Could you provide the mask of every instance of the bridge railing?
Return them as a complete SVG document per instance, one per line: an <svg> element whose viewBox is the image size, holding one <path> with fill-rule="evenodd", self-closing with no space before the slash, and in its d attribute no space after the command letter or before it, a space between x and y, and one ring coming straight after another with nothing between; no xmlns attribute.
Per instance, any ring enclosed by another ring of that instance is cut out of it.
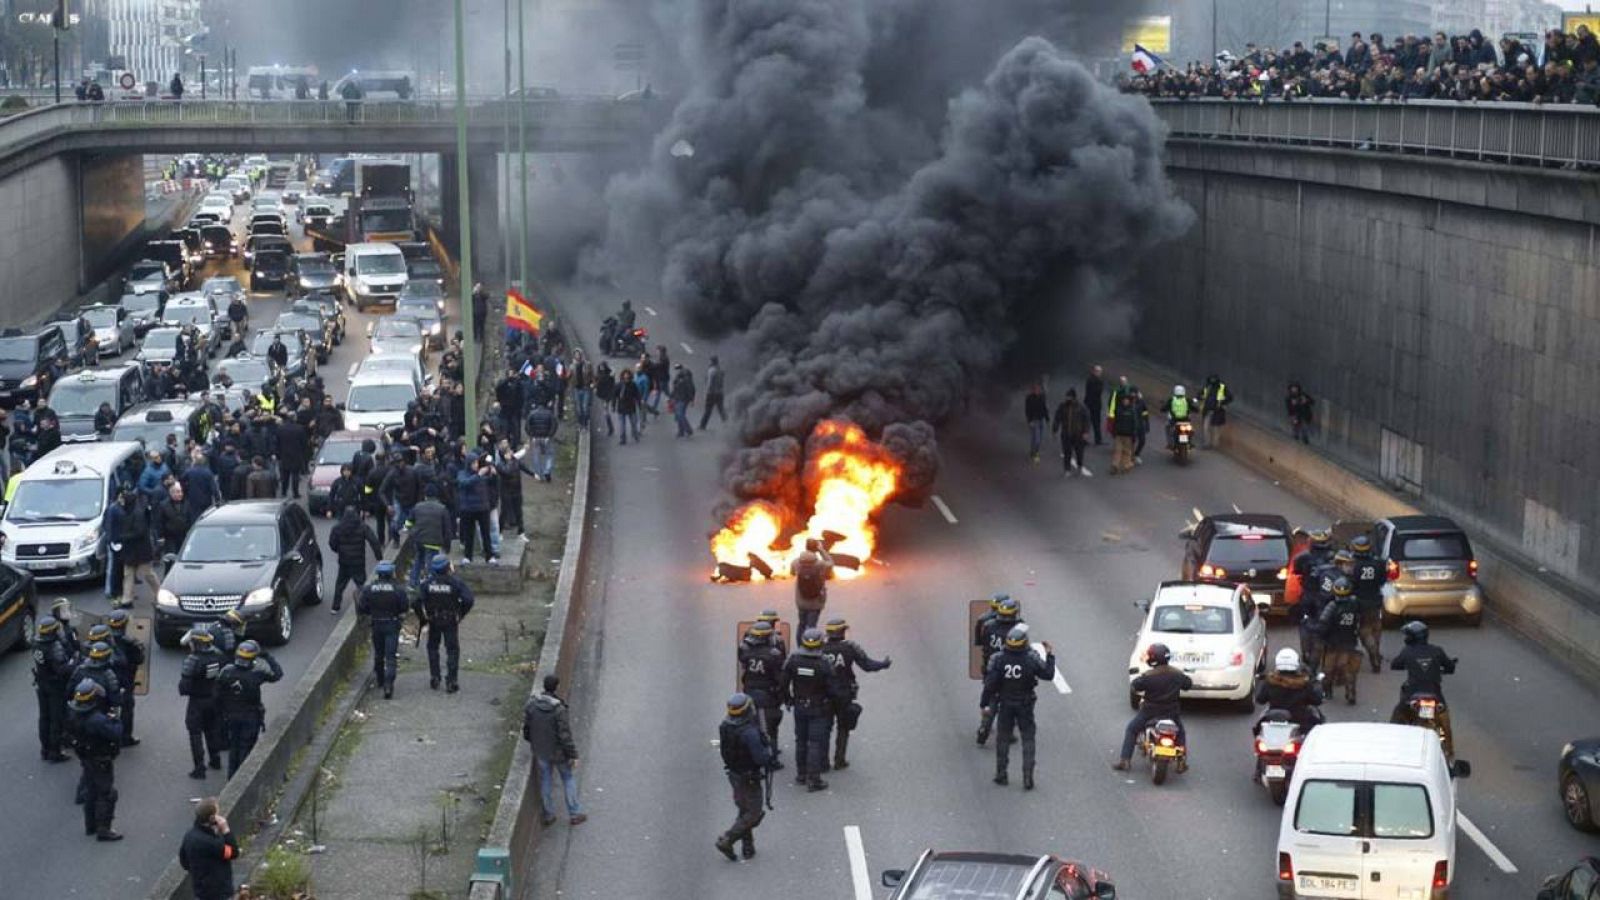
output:
<svg viewBox="0 0 1600 900"><path fill-rule="evenodd" d="M345 124L355 126L421 125L434 126L453 124L456 113L454 99L421 99L408 101L280 100L162 100L154 99L58 104L0 119L0 156L64 130L117 127L278 126ZM524 101L496 96L469 98L466 110L469 125L500 125L507 121L516 122L520 102L527 125L533 128L613 129L636 126L644 112L640 102L603 97L530 98Z"/></svg>
<svg viewBox="0 0 1600 900"><path fill-rule="evenodd" d="M1280 143L1377 151L1435 154L1489 162L1589 168L1600 167L1600 109L1585 106L1512 103L1471 104L1448 101L1417 101L1382 103L1318 100L1266 103L1209 99L1189 100L1157 100L1151 103L1174 137Z"/></svg>

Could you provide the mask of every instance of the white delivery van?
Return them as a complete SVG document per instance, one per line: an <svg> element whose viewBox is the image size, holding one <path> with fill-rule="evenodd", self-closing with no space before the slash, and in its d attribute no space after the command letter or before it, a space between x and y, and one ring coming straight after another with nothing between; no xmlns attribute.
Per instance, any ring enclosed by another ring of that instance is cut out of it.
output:
<svg viewBox="0 0 1600 900"><path fill-rule="evenodd" d="M103 526L103 517L122 487L134 487L143 466L142 445L129 441L110 441L94 443L64 444L33 463L18 477L16 488L0 520L5 542L0 561L32 573L38 581L98 578L104 571L108 539Z"/></svg>
<svg viewBox="0 0 1600 900"><path fill-rule="evenodd" d="M1448 763L1435 732L1419 727L1381 723L1340 723L1317 726L1303 744L1284 805L1277 848L1277 884L1280 900L1447 900L1456 865L1456 801L1453 777L1471 773L1466 762Z"/></svg>
<svg viewBox="0 0 1600 900"><path fill-rule="evenodd" d="M401 250L393 243L356 243L348 246L344 255L341 277L341 285L349 301L362 311L373 305L394 306L401 291L408 281L406 260Z"/></svg>
<svg viewBox="0 0 1600 900"><path fill-rule="evenodd" d="M412 376L407 372L391 370L360 372L350 380L346 403L340 405L345 428L349 430L373 429L388 430L400 427L410 404L418 398L419 390Z"/></svg>

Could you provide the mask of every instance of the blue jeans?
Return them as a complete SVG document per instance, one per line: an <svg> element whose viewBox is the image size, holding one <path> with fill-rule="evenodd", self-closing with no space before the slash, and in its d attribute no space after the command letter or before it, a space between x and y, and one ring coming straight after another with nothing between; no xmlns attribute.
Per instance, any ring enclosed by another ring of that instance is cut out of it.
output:
<svg viewBox="0 0 1600 900"><path fill-rule="evenodd" d="M679 437L689 436L693 434L693 429L688 420L689 404L685 403L674 403L673 409Z"/></svg>
<svg viewBox="0 0 1600 900"><path fill-rule="evenodd" d="M1030 456L1036 456L1039 454L1045 432L1045 420L1032 420L1028 422L1030 439Z"/></svg>
<svg viewBox="0 0 1600 900"><path fill-rule="evenodd" d="M590 412L592 393L591 389L576 389L573 393L577 423L581 426L588 426L590 419Z"/></svg>
<svg viewBox="0 0 1600 900"><path fill-rule="evenodd" d="M555 452L551 438L530 438L530 444L531 458L530 462L533 469L540 478L549 478L552 472Z"/></svg>
<svg viewBox="0 0 1600 900"><path fill-rule="evenodd" d="M410 575L410 585L414 587L418 586L422 576L435 556L442 550L438 547L416 545L414 552Z"/></svg>
<svg viewBox="0 0 1600 900"><path fill-rule="evenodd" d="M563 785L565 806L569 816L579 815L582 811L578 800L576 779L570 763L560 762L535 757L535 763L538 773L543 811L546 816L554 816L554 792L553 775L558 772Z"/></svg>
<svg viewBox="0 0 1600 900"><path fill-rule="evenodd" d="M1186 732L1181 718L1178 714L1166 715L1151 713L1141 708L1126 726L1123 743L1120 752L1120 760L1130 760L1138 737L1150 723L1164 719L1170 719L1177 725L1179 743L1186 746Z"/></svg>
<svg viewBox="0 0 1600 900"><path fill-rule="evenodd" d="M640 441L640 432L637 413L618 413L619 419L619 426L621 433L621 443L625 445L628 440L628 436L631 430L633 441Z"/></svg>

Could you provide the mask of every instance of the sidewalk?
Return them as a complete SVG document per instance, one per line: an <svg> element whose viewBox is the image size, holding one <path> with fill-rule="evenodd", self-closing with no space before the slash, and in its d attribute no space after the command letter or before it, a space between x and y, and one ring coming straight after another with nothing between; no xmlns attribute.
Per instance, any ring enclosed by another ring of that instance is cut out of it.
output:
<svg viewBox="0 0 1600 900"><path fill-rule="evenodd" d="M562 551L571 497L576 428L565 428L553 483L524 480L524 508L530 535L518 593L488 593L482 583L503 584L515 558L516 535L502 537L504 566L480 579L471 569L463 575L477 593L477 604L461 625L460 693L430 690L426 646L416 647L414 634L403 635L394 700L369 688L344 726L323 765L318 785L305 799L279 846L309 866L310 896L318 900L416 900L466 897L477 851L494 813L516 742L521 740L521 710L532 684ZM259 890L271 881L259 870L252 875ZM268 854L251 854L252 861L263 861ZM362 672L371 671L369 650Z"/></svg>

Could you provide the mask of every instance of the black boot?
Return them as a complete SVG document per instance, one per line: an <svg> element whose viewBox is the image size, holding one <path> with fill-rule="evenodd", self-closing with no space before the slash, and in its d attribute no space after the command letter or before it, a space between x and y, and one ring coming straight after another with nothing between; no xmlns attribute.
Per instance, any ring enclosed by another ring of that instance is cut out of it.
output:
<svg viewBox="0 0 1600 900"><path fill-rule="evenodd" d="M429 684L431 690L438 690L440 686L440 679L437 677L431 677Z"/></svg>
<svg viewBox="0 0 1600 900"><path fill-rule="evenodd" d="M849 732L842 732L838 735L833 764L833 768L837 770L843 770L847 768L849 764L846 756L849 739Z"/></svg>
<svg viewBox="0 0 1600 900"><path fill-rule="evenodd" d="M988 726L984 725L977 730L976 737L976 742L978 746L985 746L990 736L990 730Z"/></svg>
<svg viewBox="0 0 1600 900"><path fill-rule="evenodd" d="M201 764L197 764L194 769L189 772L188 775L191 779L202 780L208 776L205 767Z"/></svg>
<svg viewBox="0 0 1600 900"><path fill-rule="evenodd" d="M828 788L828 783L822 780L819 776L814 775L809 778L807 785L808 792L816 792L824 790Z"/></svg>
<svg viewBox="0 0 1600 900"><path fill-rule="evenodd" d="M993 781L996 785L1005 786L1009 784L1008 773L1006 769L998 769L993 779Z"/></svg>
<svg viewBox="0 0 1600 900"><path fill-rule="evenodd" d="M733 843L726 834L716 839L715 844L716 849L730 861L737 861L737 857L734 852Z"/></svg>
<svg viewBox="0 0 1600 900"><path fill-rule="evenodd" d="M744 860L750 860L757 854L752 840L747 838L744 842L741 849L741 855Z"/></svg>
<svg viewBox="0 0 1600 900"><path fill-rule="evenodd" d="M1023 773L1023 785L1025 790L1033 790L1035 786L1034 777L1034 771L1032 767L1027 767Z"/></svg>

